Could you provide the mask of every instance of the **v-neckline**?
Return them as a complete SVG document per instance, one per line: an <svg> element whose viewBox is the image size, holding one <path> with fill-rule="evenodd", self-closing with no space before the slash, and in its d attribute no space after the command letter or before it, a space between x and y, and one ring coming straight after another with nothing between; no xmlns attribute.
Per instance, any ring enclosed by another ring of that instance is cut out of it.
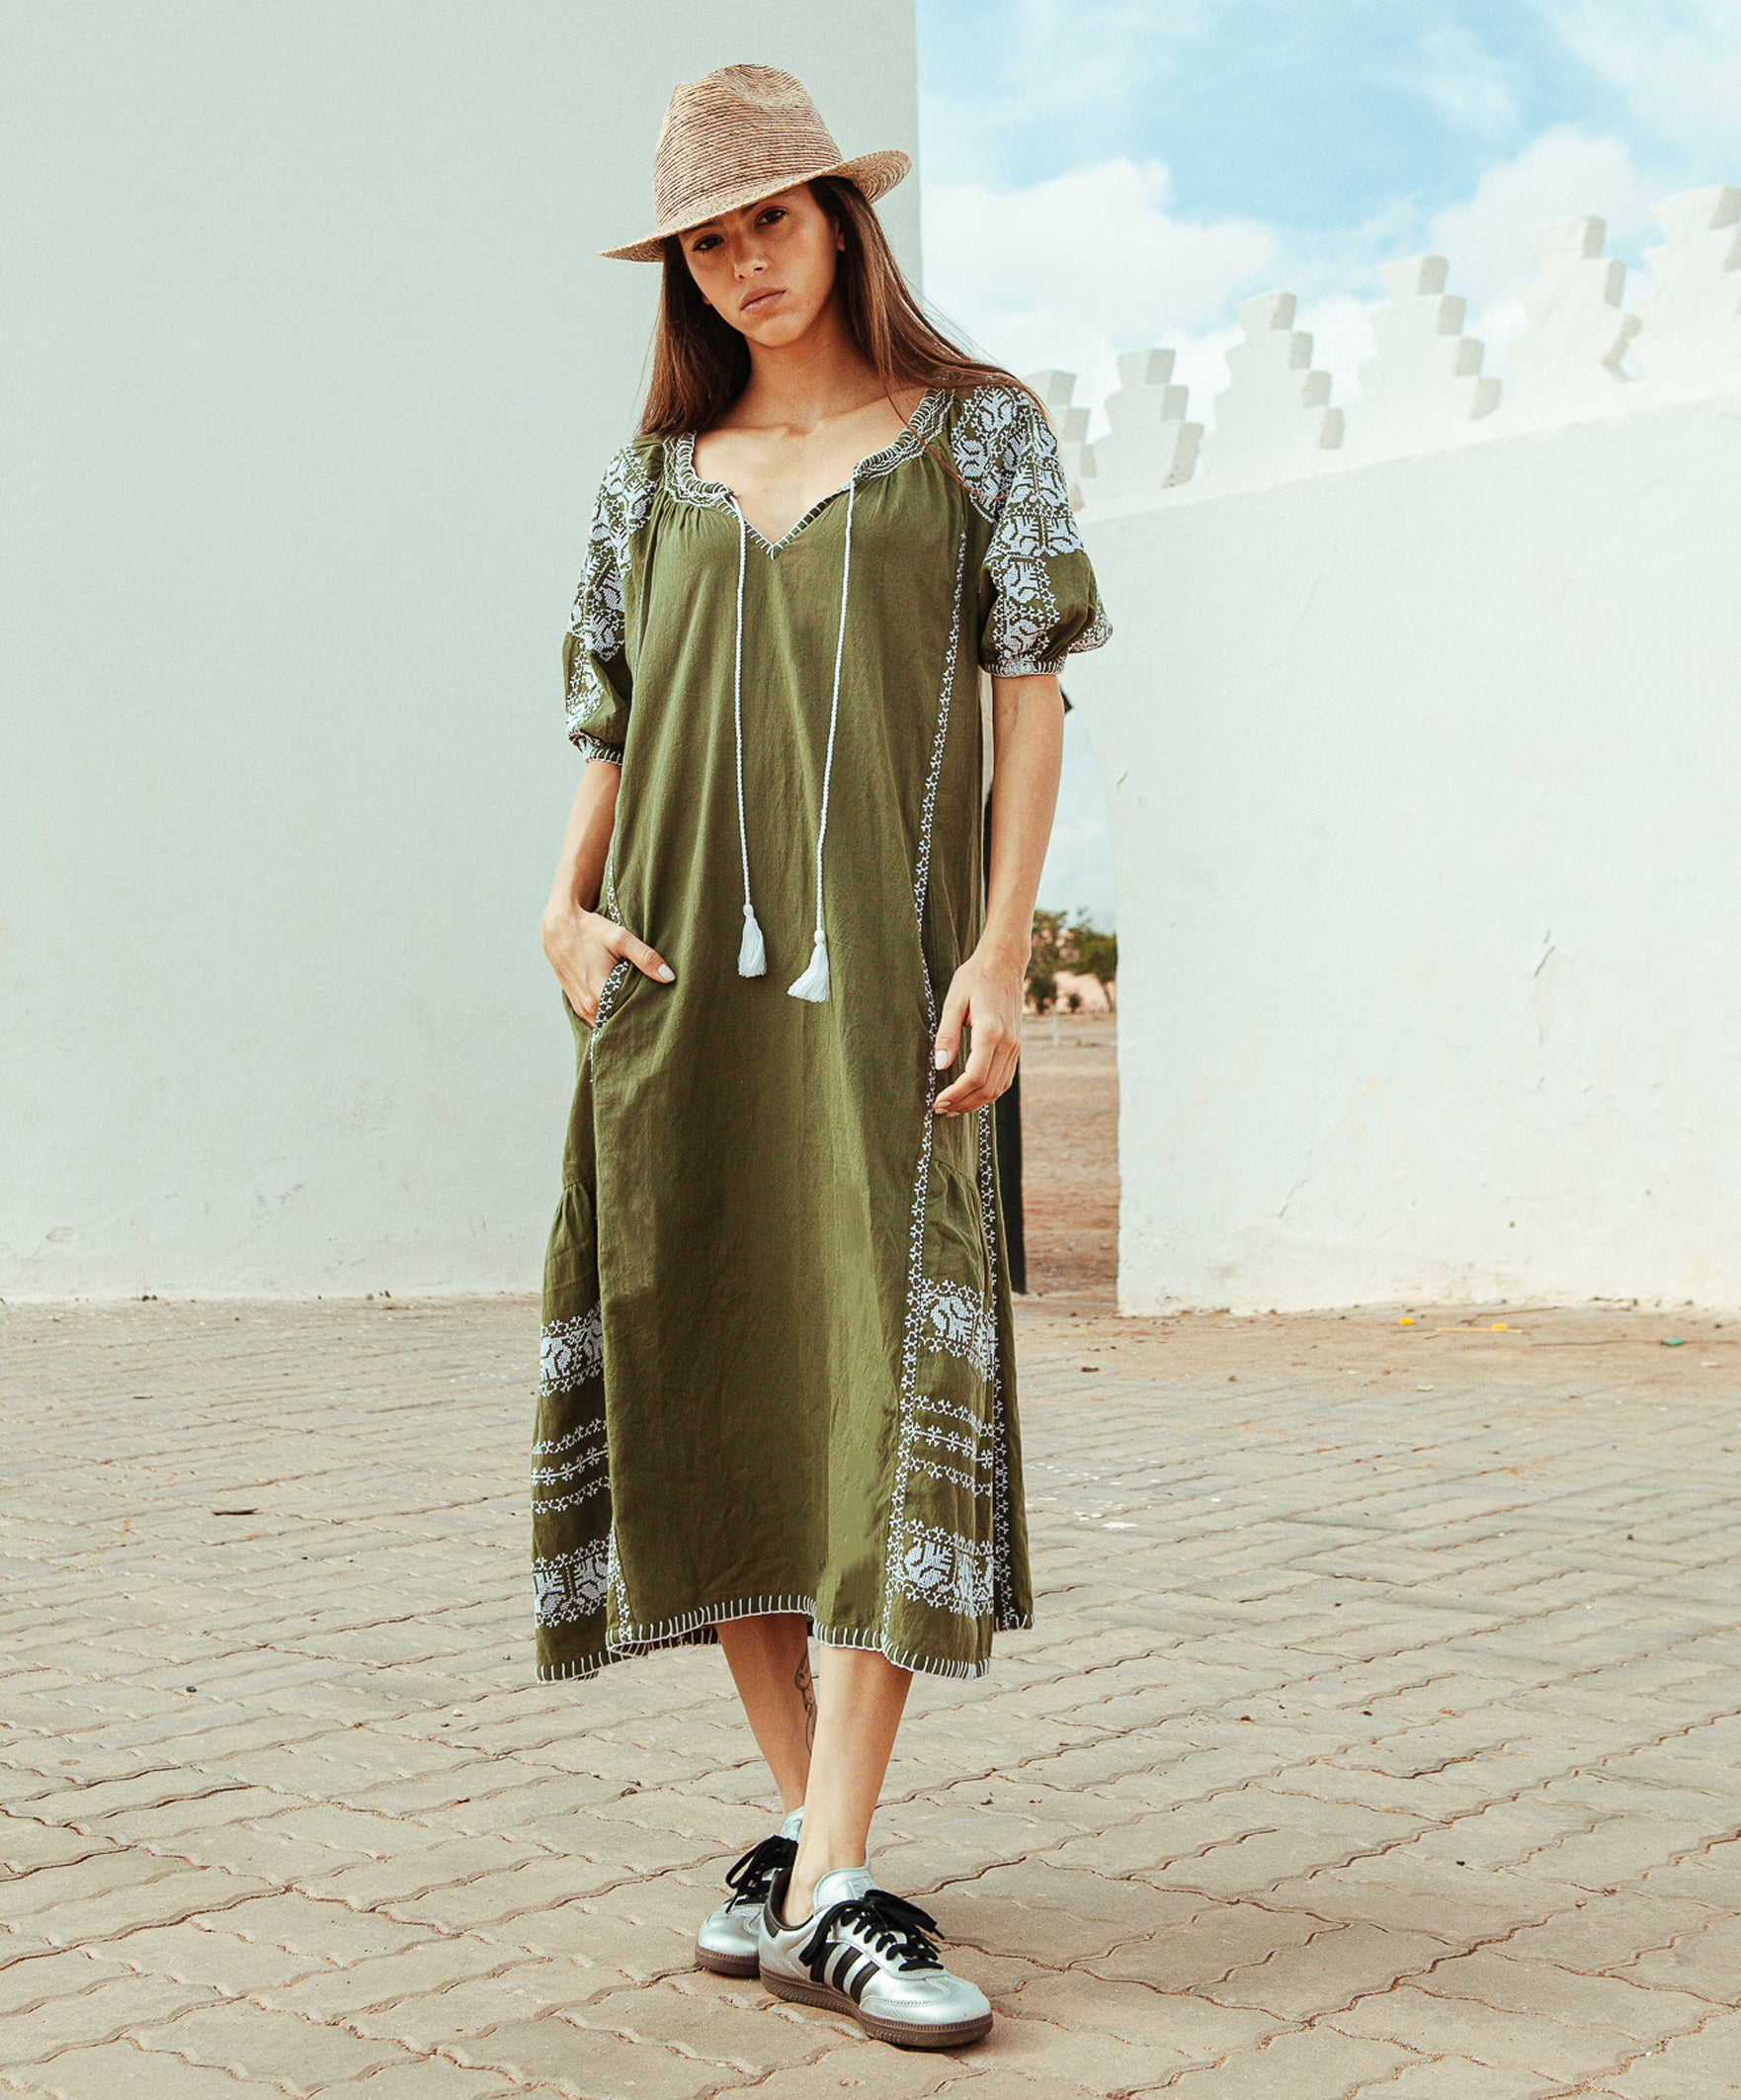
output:
<svg viewBox="0 0 1741 2100"><path fill-rule="evenodd" d="M793 542L822 512L860 479L888 472L922 450L929 436L935 409L947 390L936 386L927 388L899 433L883 448L859 460L841 485L816 500L778 540L770 541L747 517L730 485L720 480L702 479L696 468L694 455L699 433L684 433L674 444L679 490L693 501L732 511L741 519L746 534L760 546L771 559Z"/></svg>

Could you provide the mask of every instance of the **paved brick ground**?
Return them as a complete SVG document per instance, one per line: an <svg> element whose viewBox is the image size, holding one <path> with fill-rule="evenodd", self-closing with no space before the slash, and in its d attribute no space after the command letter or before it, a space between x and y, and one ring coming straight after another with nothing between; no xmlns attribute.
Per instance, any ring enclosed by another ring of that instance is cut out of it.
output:
<svg viewBox="0 0 1741 2100"><path fill-rule="evenodd" d="M874 1841L882 1878L926 1900L1002 2013L989 2044L953 2059L909 2056L689 1968L689 1938L725 1862L769 1825L769 1801L714 1651L657 1655L582 1688L529 1683L523 1464L535 1313L526 1302L0 1309L5 1543L0 2090L83 2100L329 2092L366 2100L465 2100L529 2094L674 2100L752 2089L769 2100L1165 2093L1187 2100L1505 2100L1579 2093L1649 2100L1741 2093L1741 1689L1733 1502L1738 1332L1637 1312L1448 1317L1118 1323L1099 1304L1048 1300L1021 1314L1040 1623L974 1688L920 1683Z"/></svg>

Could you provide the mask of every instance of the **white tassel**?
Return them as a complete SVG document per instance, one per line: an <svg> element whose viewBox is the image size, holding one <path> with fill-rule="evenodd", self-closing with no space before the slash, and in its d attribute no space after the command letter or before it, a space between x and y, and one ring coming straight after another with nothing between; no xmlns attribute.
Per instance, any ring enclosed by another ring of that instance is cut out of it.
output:
<svg viewBox="0 0 1741 2100"><path fill-rule="evenodd" d="M818 927L813 938L813 953L809 964L798 979L788 986L788 995L816 1002L828 1000L830 989L830 976L825 936L822 929Z"/></svg>
<svg viewBox="0 0 1741 2100"><path fill-rule="evenodd" d="M750 876L744 798L742 708L742 654L745 570L747 555L747 524L734 496L732 505L737 514L740 545L737 582L734 656L734 735L737 806L743 888L743 926L737 963L738 973L745 977L760 976L767 971L764 936L754 913L750 890Z"/></svg>
<svg viewBox="0 0 1741 2100"><path fill-rule="evenodd" d="M816 918L812 958L804 972L788 988L789 995L815 1002L827 1001L831 989L824 926L823 854L827 826L849 597L857 467L847 485L847 496L840 608L826 751L819 814L815 866Z"/></svg>

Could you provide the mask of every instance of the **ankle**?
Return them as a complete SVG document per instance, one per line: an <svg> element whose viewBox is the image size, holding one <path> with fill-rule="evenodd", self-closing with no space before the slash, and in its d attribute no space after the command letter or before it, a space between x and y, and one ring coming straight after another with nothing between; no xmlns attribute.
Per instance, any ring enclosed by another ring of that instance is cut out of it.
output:
<svg viewBox="0 0 1741 2100"><path fill-rule="evenodd" d="M807 1921L814 1911L816 1886L824 1875L837 1870L863 1868L869 1860L865 1846L832 1848L819 1841L807 1851L801 1836L797 1853L779 1907L784 1922L789 1927Z"/></svg>

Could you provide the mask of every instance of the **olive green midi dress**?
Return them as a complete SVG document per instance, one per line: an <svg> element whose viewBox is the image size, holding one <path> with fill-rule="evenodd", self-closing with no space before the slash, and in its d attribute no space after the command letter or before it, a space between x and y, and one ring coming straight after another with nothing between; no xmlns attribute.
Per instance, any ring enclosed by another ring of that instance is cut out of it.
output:
<svg viewBox="0 0 1741 2100"><path fill-rule="evenodd" d="M985 386L926 392L901 435L771 546L745 522L729 488L697 476L693 438L636 441L606 470L566 655L569 735L586 755L622 769L601 910L651 944L676 972L669 985L618 963L590 1031L576 1019L577 1082L546 1263L534 1468L534 1556L539 1677L582 1677L628 1653L700 1638L737 1615L803 1613L822 1641L876 1649L912 1669L965 1677L987 1667L992 1634L1032 1623L1008 1292L990 1110L938 1118L932 1049L943 995L981 931L985 737L979 676L1047 673L1108 636L1050 429L1026 394Z"/></svg>

